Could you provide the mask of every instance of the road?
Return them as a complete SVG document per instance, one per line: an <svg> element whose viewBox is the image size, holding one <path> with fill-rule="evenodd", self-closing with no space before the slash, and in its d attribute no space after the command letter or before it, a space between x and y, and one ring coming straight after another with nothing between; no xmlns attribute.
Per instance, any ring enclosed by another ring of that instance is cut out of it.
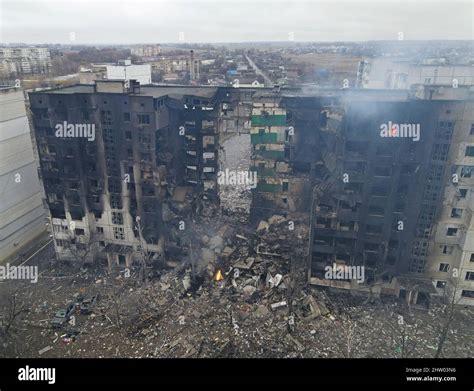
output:
<svg viewBox="0 0 474 391"><path fill-rule="evenodd" d="M246 57L246 58L249 63L249 64L256 73L257 75L261 75L264 79L264 83L265 87L273 87L273 83L269 77L259 68L257 66L253 61L247 54Z"/></svg>

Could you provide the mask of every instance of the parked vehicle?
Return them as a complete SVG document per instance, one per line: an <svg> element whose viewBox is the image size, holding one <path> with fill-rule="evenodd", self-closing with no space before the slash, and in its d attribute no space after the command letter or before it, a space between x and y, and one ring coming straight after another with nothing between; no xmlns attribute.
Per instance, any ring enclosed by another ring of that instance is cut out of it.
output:
<svg viewBox="0 0 474 391"><path fill-rule="evenodd" d="M70 319L73 314L74 314L76 310L76 306L73 302L66 307L66 309L62 309L56 312L54 317L52 321L52 327L55 328L60 328L64 326Z"/></svg>
<svg viewBox="0 0 474 391"><path fill-rule="evenodd" d="M98 298L98 294L95 295L88 299L83 300L80 305L80 313L83 314L90 314L92 311L92 309L95 305Z"/></svg>

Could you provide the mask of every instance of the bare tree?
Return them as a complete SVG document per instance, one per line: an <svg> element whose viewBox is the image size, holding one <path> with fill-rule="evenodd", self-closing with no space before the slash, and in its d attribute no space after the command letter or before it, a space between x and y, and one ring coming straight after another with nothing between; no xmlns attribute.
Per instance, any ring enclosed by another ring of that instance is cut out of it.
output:
<svg viewBox="0 0 474 391"><path fill-rule="evenodd" d="M99 240L95 233L85 235L75 236L71 233L68 233L69 239L67 242L67 248L70 252L74 259L81 263L81 266L84 266L88 259L91 255L93 256L97 245Z"/></svg>
<svg viewBox="0 0 474 391"><path fill-rule="evenodd" d="M401 358L411 357L410 356L414 351L417 345L416 337L416 333L412 332L409 328L403 317L404 316L399 315L397 323L395 325L390 322L388 324L392 329L393 333L391 336L392 342L396 343L400 347L399 351Z"/></svg>
<svg viewBox="0 0 474 391"><path fill-rule="evenodd" d="M446 284L445 289L444 298L447 303L445 305L439 328L439 332L437 349L434 358L438 358L442 355L444 347L456 313L456 305L459 303L460 299L456 299L457 294L459 286L460 277L456 275L456 276L453 275L448 282L452 288L450 291L448 284ZM457 269L453 269L453 274L458 271Z"/></svg>
<svg viewBox="0 0 474 391"><path fill-rule="evenodd" d="M26 303L18 301L18 297L19 289L17 288L12 292L4 296L4 303L1 307L2 312L0 315L0 342L6 349L9 339L12 344L12 346L17 355L18 352L18 344L11 332L15 327L15 322L19 315L26 310Z"/></svg>
<svg viewBox="0 0 474 391"><path fill-rule="evenodd" d="M339 326L339 330L342 334L341 338L337 338L340 343L338 343L337 348L340 354L345 358L353 358L356 348L356 341L355 337L358 333L357 329L357 325L355 321L354 321L349 314L345 319L342 319Z"/></svg>
<svg viewBox="0 0 474 391"><path fill-rule="evenodd" d="M105 312L104 315L110 322L116 326L121 334L123 330L122 312L122 308L123 304L122 301L123 287L114 285L112 285L107 291L106 295L107 301L111 305L109 306L111 313L111 318Z"/></svg>
<svg viewBox="0 0 474 391"><path fill-rule="evenodd" d="M143 228L141 225L141 221L140 216L136 216L136 224L137 222L136 228L138 232L140 244L137 250L137 252L139 255L140 268L139 275L139 281L144 282L146 285L148 282L148 274L147 269L148 265L151 261L152 253L148 251L148 246L146 241L143 235Z"/></svg>

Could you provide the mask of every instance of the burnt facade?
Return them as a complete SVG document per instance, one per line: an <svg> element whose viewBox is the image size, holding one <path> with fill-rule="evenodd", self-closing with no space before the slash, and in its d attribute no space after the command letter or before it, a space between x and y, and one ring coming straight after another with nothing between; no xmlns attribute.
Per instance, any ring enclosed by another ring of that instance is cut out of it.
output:
<svg viewBox="0 0 474 391"><path fill-rule="evenodd" d="M339 118L339 125L327 132L322 129L324 153L320 184L315 186L314 201L312 209L309 254L309 281L314 284L375 294L392 294L405 298L408 303L428 305L430 294L438 294L428 272L430 261L429 255L436 232L436 222L439 218L443 203L443 188L451 179L451 168L447 163L450 151L455 123L449 115L454 106L465 103L439 100L421 99L413 94L397 97L391 94L374 96L348 93L344 95L341 104L342 114ZM345 267L362 266L365 271L365 281L361 283L353 279L325 279L326 267Z"/></svg>
<svg viewBox="0 0 474 391"><path fill-rule="evenodd" d="M175 89L152 87L141 87L134 83L108 81L97 82L95 86L76 86L30 94L32 121L38 149L40 166L40 178L43 184L57 252L61 258L72 259L79 254L85 258L107 257L109 264L130 265L144 248L155 262L164 261L168 233L176 222L168 216L185 216L202 209L201 203L216 201L217 144L216 122L219 106L214 99L216 89ZM57 125L94 130L94 136L88 137L73 132L57 135Z"/></svg>
<svg viewBox="0 0 474 391"><path fill-rule="evenodd" d="M438 262L431 254L454 252L451 242L462 240L464 230L468 229L464 218L471 215L456 208L449 209L451 223L446 229L449 236L457 235L458 239L442 238L444 245L434 244L442 236L438 227L446 200L442 189L452 186L453 172L462 179L470 175L469 166L462 171L448 161L456 159L458 151L452 142L455 129L465 123L465 114L469 98L459 91L461 98L440 93L435 96L421 91L377 91L321 90L313 93L288 91L255 93L253 102L251 138L252 148L252 169L258 173L258 186L253 192L251 215L255 223L274 214L293 216L309 215L308 279L311 284L362 292L375 295L390 294L405 298L408 303L426 305L431 294L440 295L450 276L445 273L445 280L439 281ZM325 278L328 268L346 268L359 267L364 269L365 280ZM458 142L469 138L466 132L457 136ZM439 266L440 270L449 270L445 259ZM464 226L458 226L459 220L463 220ZM472 278L468 270L465 278Z"/></svg>

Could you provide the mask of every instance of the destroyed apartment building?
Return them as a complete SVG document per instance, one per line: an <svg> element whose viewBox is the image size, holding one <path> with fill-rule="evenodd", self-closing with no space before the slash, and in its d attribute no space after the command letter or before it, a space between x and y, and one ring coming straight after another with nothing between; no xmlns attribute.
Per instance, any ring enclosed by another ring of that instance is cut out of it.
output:
<svg viewBox="0 0 474 391"><path fill-rule="evenodd" d="M275 214L283 214L288 217L307 214L310 221L310 232L307 273L310 284L354 291L377 296L384 294L402 297L410 304L428 305L431 295L455 295L457 303L473 305L474 283L473 267L474 251L472 244L470 224L472 213L470 197L472 165L474 161L474 125L473 94L468 88L448 89L443 86L419 86L417 90L407 91L371 90L321 91L309 94L302 92L257 92L254 96L251 137L252 149L252 169L258 172L258 184L253 193L251 218L256 222ZM344 269L356 266L364 267L365 279L363 283L354 279L328 279L325 272L336 265ZM460 279L452 282L453 269L457 271Z"/></svg>
<svg viewBox="0 0 474 391"><path fill-rule="evenodd" d="M348 290L377 296L387 294L404 298L410 304L427 305L431 295L455 294L463 305L473 304L474 290L474 240L470 222L472 214L470 195L472 186L471 171L474 166L473 95L468 88L451 89L431 85L412 90L322 90L212 87L141 86L133 82L97 81L95 85L81 85L30 93L31 114L39 155L41 176L58 254L69 259L80 248L89 257L97 256L107 259L109 265L130 266L146 248L157 264L170 265L179 260L179 249L185 244L178 227L194 216L218 213L219 136L225 133L250 133L251 161L249 170L257 172L257 186L252 191L250 219L254 226L277 215L306 224L309 229L307 259L295 260L305 264L309 284ZM345 267L360 266L365 268L365 281L326 279L325 270L335 264ZM95 137L55 137L57 124L94 125ZM458 270L461 282L455 286L450 282L453 268Z"/></svg>
<svg viewBox="0 0 474 391"><path fill-rule="evenodd" d="M30 94L31 111L40 161L40 178L44 186L46 202L49 210L55 245L61 258L70 259L78 252L89 259L93 257L107 257L108 264L129 265L145 250L156 263L164 260L167 233L177 228L169 216L190 214L190 208L205 210L207 202L216 202L217 145L215 88L203 88L198 89L146 87L133 82L117 81L97 81L95 85L81 85ZM57 124L66 127L64 133L57 137ZM77 132L79 123L79 130L90 130L89 136Z"/></svg>

